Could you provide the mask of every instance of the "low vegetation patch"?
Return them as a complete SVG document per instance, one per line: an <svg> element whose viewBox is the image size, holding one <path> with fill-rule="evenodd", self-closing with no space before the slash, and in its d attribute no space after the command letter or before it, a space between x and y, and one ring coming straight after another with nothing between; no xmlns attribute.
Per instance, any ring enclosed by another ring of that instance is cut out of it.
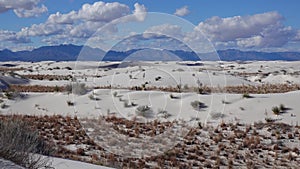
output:
<svg viewBox="0 0 300 169"><path fill-rule="evenodd" d="M191 106L196 110L198 111L202 109L208 107L205 105L206 104L199 101L196 100L196 101L191 102Z"/></svg>
<svg viewBox="0 0 300 169"><path fill-rule="evenodd" d="M43 157L35 154L50 155L52 152L51 147L47 146L45 142L39 137L37 130L31 129L27 123L20 120L8 120L0 119L0 158L6 159L26 168L34 169L50 167L50 162L48 157Z"/></svg>

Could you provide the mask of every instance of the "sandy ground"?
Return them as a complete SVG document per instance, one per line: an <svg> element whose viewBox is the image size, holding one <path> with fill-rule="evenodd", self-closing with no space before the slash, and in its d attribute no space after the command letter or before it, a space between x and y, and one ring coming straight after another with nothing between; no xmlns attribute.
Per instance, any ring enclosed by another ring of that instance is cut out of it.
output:
<svg viewBox="0 0 300 169"><path fill-rule="evenodd" d="M22 70L14 71L19 75L60 75L65 76L70 75L74 77L73 81L86 84L89 89L86 94L78 95L58 92L54 93L39 93L27 92L22 98L8 99L1 95L1 102L0 114L50 115L76 116L80 119L114 115L118 117L122 117L131 120L141 116L137 112L137 108L141 106L148 106L152 111L151 117L140 117L145 121L152 121L156 119L163 121L183 120L192 125L200 122L217 126L221 121L228 122L250 124L257 122L264 122L268 119L292 125L298 125L300 118L300 105L298 100L300 96L300 91L294 91L285 93L267 94L250 94L251 98L244 98L242 94L214 93L205 95L192 92L177 93L158 91L132 91L124 88L137 86L158 87L175 87L179 85L187 87L196 87L200 84L212 87L247 85L276 84L300 84L300 62L285 62L281 61L259 62L206 62L198 64L183 62L151 62L134 64L130 63L123 65L118 62L48 62L31 63L21 62L6 62L15 65ZM2 73L0 86L5 86L8 80L17 84L59 86L64 86L71 83L72 79L61 80L37 79L21 80L6 73ZM74 161L65 161L61 159L55 159L54 164L59 168L81 168L82 163ZM272 107L284 105L285 109L278 115L273 114ZM193 101L200 101L204 105L199 109L192 106ZM92 87L111 86L118 89L92 89ZM93 168L99 167L90 165L84 167ZM165 112L168 116L162 116L161 112ZM67 105L68 101L75 105Z"/></svg>

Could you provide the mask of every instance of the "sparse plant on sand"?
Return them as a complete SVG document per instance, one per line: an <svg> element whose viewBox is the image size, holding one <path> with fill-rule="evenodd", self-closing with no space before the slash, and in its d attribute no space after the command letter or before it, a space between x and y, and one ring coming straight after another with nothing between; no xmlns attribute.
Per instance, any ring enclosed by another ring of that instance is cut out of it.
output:
<svg viewBox="0 0 300 169"><path fill-rule="evenodd" d="M153 110L148 106L146 105L141 105L143 106L138 106L135 112L136 112L136 115L145 117L146 118L150 118L154 116Z"/></svg>
<svg viewBox="0 0 300 169"><path fill-rule="evenodd" d="M245 93L241 96L244 98L251 98L251 97L249 93Z"/></svg>
<svg viewBox="0 0 300 169"><path fill-rule="evenodd" d="M127 108L131 107L133 105L129 104L129 101L128 100L124 100L124 107Z"/></svg>
<svg viewBox="0 0 300 169"><path fill-rule="evenodd" d="M74 106L74 102L73 102L69 100L67 102L68 107L69 106Z"/></svg>
<svg viewBox="0 0 300 169"><path fill-rule="evenodd" d="M170 117L171 116L173 116L165 110L163 109L159 109L158 112L158 114L162 116L162 117L166 119Z"/></svg>
<svg viewBox="0 0 300 169"><path fill-rule="evenodd" d="M12 90L7 90L7 92L6 90L4 94L6 98L10 100L14 100L14 99L19 97L23 97L25 95L20 94L18 91Z"/></svg>
<svg viewBox="0 0 300 169"><path fill-rule="evenodd" d="M172 94L169 95L171 99L179 99L181 97L177 96L176 96Z"/></svg>
<svg viewBox="0 0 300 169"><path fill-rule="evenodd" d="M280 104L279 107L280 111L285 111L287 109L284 104Z"/></svg>
<svg viewBox="0 0 300 169"><path fill-rule="evenodd" d="M116 91L114 91L113 94L114 97L117 97L118 96L118 92Z"/></svg>
<svg viewBox="0 0 300 169"><path fill-rule="evenodd" d="M7 104L3 103L2 105L1 103L1 108L4 109L8 108L9 106Z"/></svg>
<svg viewBox="0 0 300 169"><path fill-rule="evenodd" d="M266 117L265 120L267 123L272 123L276 121L275 119L268 117Z"/></svg>
<svg viewBox="0 0 300 169"><path fill-rule="evenodd" d="M198 94L203 94L204 92L203 85L200 80L199 78L197 81L197 90Z"/></svg>
<svg viewBox="0 0 300 169"><path fill-rule="evenodd" d="M204 108L208 107L203 103L199 101L196 100L196 101L191 102L191 106L196 110L198 111L203 108Z"/></svg>
<svg viewBox="0 0 300 169"><path fill-rule="evenodd" d="M225 116L225 114L221 113L211 113L210 115L213 120L217 120L218 119L226 117Z"/></svg>
<svg viewBox="0 0 300 169"><path fill-rule="evenodd" d="M274 107L272 107L272 111L275 115L279 115L280 113L280 108L276 106Z"/></svg>
<svg viewBox="0 0 300 169"><path fill-rule="evenodd" d="M87 97L89 97L89 99L97 101L101 99L97 97L93 94L91 94Z"/></svg>

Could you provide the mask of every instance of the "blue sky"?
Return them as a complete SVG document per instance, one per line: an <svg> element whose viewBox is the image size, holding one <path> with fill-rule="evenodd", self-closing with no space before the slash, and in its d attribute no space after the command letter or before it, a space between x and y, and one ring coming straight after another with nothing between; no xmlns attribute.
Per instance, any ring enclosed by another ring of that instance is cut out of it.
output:
<svg viewBox="0 0 300 169"><path fill-rule="evenodd" d="M56 45L64 43L84 44L95 31L98 28L118 18L129 14L138 15L139 12L160 12L179 16L194 24L196 28L203 32L217 49L235 48L243 50L286 51L300 51L299 47L300 41L300 18L299 11L300 1L296 0L253 0L249 1L243 0L190 0L186 1L180 0L143 0L139 1L117 0L102 1L88 0L17 0L13 1L9 0L0 0L0 19L2 24L0 26L0 49L8 48L12 50L17 50L32 49L44 45ZM165 31L172 31L172 34L176 34L176 29L170 25L164 25ZM83 9L84 6L88 8Z"/></svg>

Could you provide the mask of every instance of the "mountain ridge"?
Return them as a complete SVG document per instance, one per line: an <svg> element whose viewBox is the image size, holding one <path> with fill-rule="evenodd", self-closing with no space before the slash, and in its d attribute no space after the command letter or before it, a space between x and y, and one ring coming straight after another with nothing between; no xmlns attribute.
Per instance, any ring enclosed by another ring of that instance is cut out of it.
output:
<svg viewBox="0 0 300 169"><path fill-rule="evenodd" d="M100 49L86 46L79 46L71 44L66 45L50 46L43 46L35 49L31 51L20 51L14 52L8 49L0 50L0 61L29 61L33 62L44 61L77 61L75 60L98 61L102 60L105 61L121 61L133 54L142 50L147 51L143 49L134 49L126 51L110 51L106 52ZM250 60L263 61L279 60L290 61L300 61L300 52L271 52L249 51L243 51L235 49L227 49L225 50L219 50L217 51L221 60L224 61L237 61L235 60L246 61ZM209 60L211 53L203 54L197 54L191 51L175 50L166 50L168 53L176 55L183 60L190 60L194 61L199 59L198 55L204 60ZM160 53L155 52L155 50L147 50L148 53L141 53L149 56L157 54L162 54ZM80 53L80 59L78 57Z"/></svg>

